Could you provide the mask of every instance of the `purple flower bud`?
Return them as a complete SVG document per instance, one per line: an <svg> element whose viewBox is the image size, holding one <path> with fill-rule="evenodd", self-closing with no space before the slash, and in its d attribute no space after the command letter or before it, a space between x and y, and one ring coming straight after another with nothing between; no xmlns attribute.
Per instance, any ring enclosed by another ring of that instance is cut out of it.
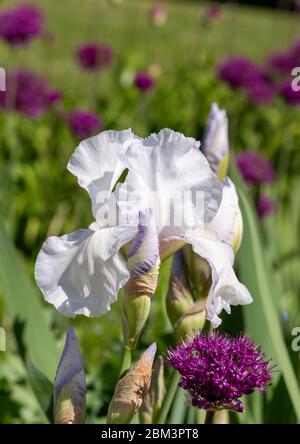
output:
<svg viewBox="0 0 300 444"><path fill-rule="evenodd" d="M68 119L69 125L72 131L79 139L83 139L87 138L92 135L95 131L99 131L102 127L102 123L99 117L95 113L88 111L77 109L69 113Z"/></svg>
<svg viewBox="0 0 300 444"><path fill-rule="evenodd" d="M45 113L48 109L55 101L53 96L54 92L50 90L45 80L39 76L29 71L23 69L19 69L8 72L7 77L7 91L3 92L0 92L0 106L5 107L10 110L15 110L26 115L28 118L35 118ZM56 100L58 93L56 90Z"/></svg>
<svg viewBox="0 0 300 444"><path fill-rule="evenodd" d="M276 204L274 200L263 194L260 197L257 204L257 212L261 220L262 219L275 212L276 208Z"/></svg>
<svg viewBox="0 0 300 444"><path fill-rule="evenodd" d="M252 393L256 389L264 393L271 380L271 369L270 362L260 348L255 346L253 340L243 335L234 338L223 332L210 335L203 333L192 338L187 343L181 342L175 349L169 348L167 362L177 370L181 377L179 385L189 393L193 406L200 409L213 410L228 409L243 412L243 405L239 398Z"/></svg>
<svg viewBox="0 0 300 444"><path fill-rule="evenodd" d="M15 46L23 45L29 42L33 38L38 36L42 33L43 25L43 16L40 10L36 6L30 5L20 5L0 13L0 36L7 41L10 45Z"/></svg>
<svg viewBox="0 0 300 444"><path fill-rule="evenodd" d="M83 69L90 70L97 70L102 69L110 65L112 61L113 57L113 53L112 49L108 46L103 44L92 43L88 43L81 46L77 51L76 56L79 63Z"/></svg>
<svg viewBox="0 0 300 444"><path fill-rule="evenodd" d="M232 88L247 87L253 82L266 80L266 74L255 64L247 59L243 57L234 57L229 59L222 62L218 68L218 74L221 80L229 84Z"/></svg>
<svg viewBox="0 0 300 444"><path fill-rule="evenodd" d="M272 182L275 176L275 172L272 166L267 159L258 153L254 151L247 151L239 155L238 155L236 159L238 167L244 179L249 185L253 185L255 186L264 183Z"/></svg>
<svg viewBox="0 0 300 444"><path fill-rule="evenodd" d="M144 72L140 72L136 74L134 81L135 86L142 92L146 92L151 90L155 86L155 82L153 78L148 73Z"/></svg>

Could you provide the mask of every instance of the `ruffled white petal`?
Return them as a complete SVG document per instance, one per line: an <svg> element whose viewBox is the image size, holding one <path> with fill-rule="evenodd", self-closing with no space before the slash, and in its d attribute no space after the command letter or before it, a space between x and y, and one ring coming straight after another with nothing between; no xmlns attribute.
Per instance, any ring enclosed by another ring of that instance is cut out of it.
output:
<svg viewBox="0 0 300 444"><path fill-rule="evenodd" d="M128 281L129 273L124 260L118 252L119 248L132 239L137 231L135 227L115 227L113 228L104 228L97 231L89 230L81 230L59 237L49 237L43 245L36 262L35 277L46 301L54 305L57 310L65 316L70 317L81 314L91 317L100 316L110 310L110 305L116 300L118 291Z"/></svg>
<svg viewBox="0 0 300 444"><path fill-rule="evenodd" d="M227 116L225 110L220 110L217 104L215 102L211 108L211 109L206 125L202 147L201 147L203 152L207 158L210 165L212 169L216 172L220 163L225 157L229 155L228 121Z"/></svg>
<svg viewBox="0 0 300 444"><path fill-rule="evenodd" d="M207 318L215 328L222 322L219 315L223 309L230 314L230 305L244 305L252 302L252 298L249 292L245 286L239 282L235 274L232 266L234 257L233 251L230 246L223 243L204 238L196 238L187 240L192 246L195 253L207 260L211 268L212 278L212 285L208 297L206 306L207 312Z"/></svg>
<svg viewBox="0 0 300 444"><path fill-rule="evenodd" d="M235 186L231 180L227 177L222 183L223 192L223 196L221 204L217 213L213 220L207 225L207 230L208 230L215 234L218 239L231 245L235 251L238 249L242 236L243 228L243 224L238 197Z"/></svg>
<svg viewBox="0 0 300 444"><path fill-rule="evenodd" d="M94 137L92 137L81 142L70 159L67 167L69 171L77 177L79 185L88 191L92 201L93 213L96 219L98 209L106 202L115 186L118 179L126 167L122 163L118 153L124 153L133 140L137 138L130 129L122 131L105 131Z"/></svg>
<svg viewBox="0 0 300 444"><path fill-rule="evenodd" d="M222 198L222 187L199 148L200 143L193 139L165 128L157 134L152 135L144 140L135 141L126 152L126 156L119 154L129 171L126 182L121 188L126 185L129 195L136 193L136 207L141 210L154 208L160 239L169 236L183 234L185 228L211 221L217 212Z"/></svg>

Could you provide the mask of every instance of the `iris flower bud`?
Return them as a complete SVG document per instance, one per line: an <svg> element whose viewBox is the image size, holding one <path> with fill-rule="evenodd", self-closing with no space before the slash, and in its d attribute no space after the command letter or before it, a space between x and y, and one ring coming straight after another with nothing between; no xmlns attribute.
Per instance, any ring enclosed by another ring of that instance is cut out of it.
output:
<svg viewBox="0 0 300 444"><path fill-rule="evenodd" d="M167 312L176 334L178 338L184 337L202 329L204 325L206 317L206 313L205 309L206 299L204 299L194 302L192 291L185 273L185 263L183 251L178 251L174 257L173 265L170 282L170 287L167 298Z"/></svg>
<svg viewBox="0 0 300 444"><path fill-rule="evenodd" d="M228 128L228 119L225 111L219 109L218 105L214 103L212 106L206 125L202 149L211 167L221 181L227 176L229 164L229 151Z"/></svg>
<svg viewBox="0 0 300 444"><path fill-rule="evenodd" d="M123 313L123 326L124 346L130 350L134 349L149 314L151 306L151 298L156 290L158 279L160 263L159 252L159 243L156 226L154 220L152 211L150 210L140 214L140 220L138 232L127 254L127 263L130 274L130 278L124 288Z"/></svg>
<svg viewBox="0 0 300 444"><path fill-rule="evenodd" d="M109 424L129 424L141 406L150 386L153 362L156 351L156 345L154 342L141 356L139 360L134 364L133 364L124 377L120 379L115 389L114 394L108 409L107 422Z"/></svg>
<svg viewBox="0 0 300 444"><path fill-rule="evenodd" d="M211 268L207 261L203 258L195 254L190 246L186 246L184 249L184 257L187 264L188 270L190 274L196 299L206 299L208 295L212 283L211 276Z"/></svg>
<svg viewBox="0 0 300 444"><path fill-rule="evenodd" d="M54 420L56 424L79 424L84 423L85 417L85 400L86 392L85 377L78 344L77 338L72 328L69 328L67 334L65 345L58 367L55 379L54 388Z"/></svg>
<svg viewBox="0 0 300 444"><path fill-rule="evenodd" d="M162 405L162 402L165 396L166 391L164 381L164 360L160 355L155 361L153 367L152 377L149 391L145 397L140 411L140 421L144 424L148 424L155 423L157 415Z"/></svg>

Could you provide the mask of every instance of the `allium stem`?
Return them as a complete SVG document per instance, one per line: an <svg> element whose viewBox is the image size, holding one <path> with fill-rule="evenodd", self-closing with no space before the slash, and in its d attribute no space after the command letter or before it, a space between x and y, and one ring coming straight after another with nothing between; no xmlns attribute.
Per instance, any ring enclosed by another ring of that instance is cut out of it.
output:
<svg viewBox="0 0 300 444"><path fill-rule="evenodd" d="M126 371L128 370L131 364L131 353L132 353L130 349L125 347L123 353L123 357L121 366L120 371L120 376Z"/></svg>
<svg viewBox="0 0 300 444"><path fill-rule="evenodd" d="M180 377L176 371L177 370L173 370L171 376L169 385L167 389L166 395L163 402L162 406L157 419L157 424L164 424L166 420L173 401L178 385Z"/></svg>
<svg viewBox="0 0 300 444"><path fill-rule="evenodd" d="M212 424L213 422L214 417L215 413L215 411L209 410L206 412L205 423L206 424Z"/></svg>

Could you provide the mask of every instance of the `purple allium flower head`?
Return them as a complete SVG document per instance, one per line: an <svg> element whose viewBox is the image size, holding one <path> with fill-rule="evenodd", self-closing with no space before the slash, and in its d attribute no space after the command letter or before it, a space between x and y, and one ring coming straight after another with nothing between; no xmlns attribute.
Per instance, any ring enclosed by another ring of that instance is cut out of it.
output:
<svg viewBox="0 0 300 444"><path fill-rule="evenodd" d="M215 21L219 20L221 13L221 9L219 6L215 5L208 7L205 12L205 18L210 21Z"/></svg>
<svg viewBox="0 0 300 444"><path fill-rule="evenodd" d="M250 394L256 389L265 392L271 380L271 369L270 362L260 348L255 346L253 340L243 335L236 337L221 332L210 335L203 333L192 338L186 343L182 342L174 349L168 349L167 363L173 366L179 373L181 377L179 385L191 395L192 405L201 409L211 410L228 409L243 412L243 403L238 399L244 395Z"/></svg>
<svg viewBox="0 0 300 444"><path fill-rule="evenodd" d="M266 79L266 74L255 64L249 60L243 57L234 57L224 61L220 64L218 68L218 72L220 79L228 83L232 88L247 87L253 82L262 81Z"/></svg>
<svg viewBox="0 0 300 444"><path fill-rule="evenodd" d="M300 65L300 40L299 40L295 42L290 52L290 56L292 60L293 64L294 67Z"/></svg>
<svg viewBox="0 0 300 444"><path fill-rule="evenodd" d="M146 92L150 90L155 86L155 82L151 75L145 72L140 72L136 74L134 81L135 86L142 92Z"/></svg>
<svg viewBox="0 0 300 444"><path fill-rule="evenodd" d="M68 117L68 121L71 129L76 136L80 139L84 139L92 135L92 133L101 129L102 127L102 123L99 117L94 113L89 111L76 109L71 112Z"/></svg>
<svg viewBox="0 0 300 444"><path fill-rule="evenodd" d="M165 7L163 5L159 4L155 4L150 8L149 13L150 18L153 24L157 26L161 26L164 25L167 19L167 11Z"/></svg>
<svg viewBox="0 0 300 444"><path fill-rule="evenodd" d="M264 219L267 216L273 213L276 209L276 204L274 200L263 194L260 197L257 204L257 212L260 218L260 219Z"/></svg>
<svg viewBox="0 0 300 444"><path fill-rule="evenodd" d="M53 96L54 91L49 88L45 80L36 74L24 69L19 69L17 70L9 71L7 75L7 92L0 92L0 104L2 107L6 107L11 110L15 110L22 113L31 118L37 117L45 113L50 106L54 103ZM8 92L11 91L11 96Z"/></svg>
<svg viewBox="0 0 300 444"><path fill-rule="evenodd" d="M274 71L279 74L283 75L290 74L292 69L294 65L292 57L289 53L281 52L275 52L269 56L268 63L268 67L270 71Z"/></svg>
<svg viewBox="0 0 300 444"><path fill-rule="evenodd" d="M265 80L259 80L252 82L247 88L247 90L249 99L253 104L258 105L262 105L270 103L273 99L275 94L275 90L273 86L271 84Z"/></svg>
<svg viewBox="0 0 300 444"><path fill-rule="evenodd" d="M55 89L51 89L46 92L46 96L48 100L49 104L54 104L61 100L62 96L61 92L59 90Z"/></svg>
<svg viewBox="0 0 300 444"><path fill-rule="evenodd" d="M281 83L278 88L279 90L280 95L284 98L287 103L292 106L299 106L300 104L300 91L296 91L292 86L292 79L287 79Z"/></svg>
<svg viewBox="0 0 300 444"><path fill-rule="evenodd" d="M275 176L275 172L272 166L269 161L257 152L253 151L247 151L239 155L238 155L236 159L238 167L245 181L250 185L258 185L264 183L272 182Z"/></svg>
<svg viewBox="0 0 300 444"><path fill-rule="evenodd" d="M0 36L13 46L23 45L29 42L33 38L38 36L42 33L44 20L40 9L33 5L20 5L0 13Z"/></svg>
<svg viewBox="0 0 300 444"><path fill-rule="evenodd" d="M107 45L90 42L81 46L77 51L76 56L78 61L82 68L89 70L96 70L104 68L110 65L112 61L113 57L113 52L111 48Z"/></svg>

